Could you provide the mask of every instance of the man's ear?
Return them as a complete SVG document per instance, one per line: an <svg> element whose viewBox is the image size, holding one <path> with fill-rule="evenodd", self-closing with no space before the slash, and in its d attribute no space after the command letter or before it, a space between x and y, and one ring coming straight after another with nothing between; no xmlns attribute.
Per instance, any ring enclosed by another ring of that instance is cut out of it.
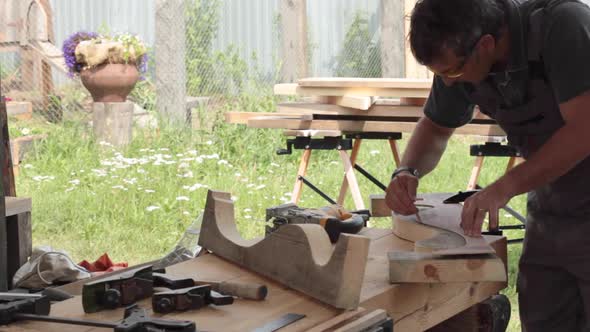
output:
<svg viewBox="0 0 590 332"><path fill-rule="evenodd" d="M496 45L496 41L494 37L490 34L486 34L481 37L479 42L479 46L481 49L485 54L493 54L495 51Z"/></svg>

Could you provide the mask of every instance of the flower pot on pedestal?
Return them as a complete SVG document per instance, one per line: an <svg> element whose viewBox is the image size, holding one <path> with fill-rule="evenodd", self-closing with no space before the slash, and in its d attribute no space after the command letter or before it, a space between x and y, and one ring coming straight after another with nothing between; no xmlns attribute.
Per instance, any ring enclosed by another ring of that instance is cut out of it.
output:
<svg viewBox="0 0 590 332"><path fill-rule="evenodd" d="M80 77L83 84L92 96L94 102L125 102L127 97L134 87L139 78L139 73L135 64L104 64L93 68L85 69L80 72Z"/></svg>

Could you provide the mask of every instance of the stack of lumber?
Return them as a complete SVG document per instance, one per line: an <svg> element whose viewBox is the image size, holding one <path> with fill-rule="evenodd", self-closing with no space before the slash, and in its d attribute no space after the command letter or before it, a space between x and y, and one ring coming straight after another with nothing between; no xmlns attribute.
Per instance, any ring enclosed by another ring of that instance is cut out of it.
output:
<svg viewBox="0 0 590 332"><path fill-rule="evenodd" d="M391 132L411 133L417 122L423 115L423 103L429 95L432 82L431 79L342 78L306 78L292 84L277 84L274 88L275 95L298 97L304 101L279 103L275 112L270 113L254 112L226 112L226 121L230 123L245 124L254 128L273 128L291 130L324 130L339 131L343 133L376 132ZM472 122L456 130L456 134L490 136L504 136L505 134L494 121L476 111Z"/></svg>

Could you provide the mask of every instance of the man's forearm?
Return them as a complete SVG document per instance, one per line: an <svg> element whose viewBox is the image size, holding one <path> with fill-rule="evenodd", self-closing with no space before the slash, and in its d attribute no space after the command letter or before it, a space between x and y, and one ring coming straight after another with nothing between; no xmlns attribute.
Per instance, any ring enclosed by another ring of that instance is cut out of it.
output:
<svg viewBox="0 0 590 332"><path fill-rule="evenodd" d="M433 170L436 166L446 148L447 143L454 130L452 129L440 127L425 117L418 122L405 150L400 166L408 166L417 169L421 176L425 175Z"/></svg>

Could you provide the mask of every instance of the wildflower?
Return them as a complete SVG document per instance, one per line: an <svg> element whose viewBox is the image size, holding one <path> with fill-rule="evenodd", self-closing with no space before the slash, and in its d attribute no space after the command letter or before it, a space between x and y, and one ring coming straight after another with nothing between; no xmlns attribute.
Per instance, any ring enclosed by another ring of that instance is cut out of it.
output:
<svg viewBox="0 0 590 332"><path fill-rule="evenodd" d="M175 198L177 199L175 200L180 201L189 201L189 198L185 196L180 196Z"/></svg>
<svg viewBox="0 0 590 332"><path fill-rule="evenodd" d="M275 164L274 162L269 165L275 167L280 167L280 165L276 163Z"/></svg>
<svg viewBox="0 0 590 332"><path fill-rule="evenodd" d="M147 193L155 193L155 190L147 189L144 191Z"/></svg>
<svg viewBox="0 0 590 332"><path fill-rule="evenodd" d="M208 145L212 145L214 143L210 140L209 140L205 143Z"/></svg>
<svg viewBox="0 0 590 332"><path fill-rule="evenodd" d="M266 187L267 186L263 184L258 186L254 189L258 190L262 189Z"/></svg>
<svg viewBox="0 0 590 332"><path fill-rule="evenodd" d="M374 156L381 153L380 152L379 150L371 150L370 153L371 156Z"/></svg>
<svg viewBox="0 0 590 332"><path fill-rule="evenodd" d="M216 163L219 165L227 165L230 163L226 160L220 160Z"/></svg>
<svg viewBox="0 0 590 332"><path fill-rule="evenodd" d="M78 185L80 184L80 180L76 179L70 181L68 182L74 185Z"/></svg>
<svg viewBox="0 0 590 332"><path fill-rule="evenodd" d="M33 168L33 165L29 164L25 164L24 167L26 169Z"/></svg>
<svg viewBox="0 0 590 332"><path fill-rule="evenodd" d="M250 212L253 211L249 208L246 208L242 211L245 212Z"/></svg>
<svg viewBox="0 0 590 332"><path fill-rule="evenodd" d="M146 211L151 212L155 210L160 209L160 207L158 206L148 206L146 209Z"/></svg>
<svg viewBox="0 0 590 332"><path fill-rule="evenodd" d="M243 217L246 219L250 219L253 217L249 215L247 215Z"/></svg>
<svg viewBox="0 0 590 332"><path fill-rule="evenodd" d="M183 215L187 215L187 216L191 214L187 211L183 211Z"/></svg>
<svg viewBox="0 0 590 332"><path fill-rule="evenodd" d="M125 191L129 190L127 188L121 185L116 185L111 188L116 189L120 189Z"/></svg>

